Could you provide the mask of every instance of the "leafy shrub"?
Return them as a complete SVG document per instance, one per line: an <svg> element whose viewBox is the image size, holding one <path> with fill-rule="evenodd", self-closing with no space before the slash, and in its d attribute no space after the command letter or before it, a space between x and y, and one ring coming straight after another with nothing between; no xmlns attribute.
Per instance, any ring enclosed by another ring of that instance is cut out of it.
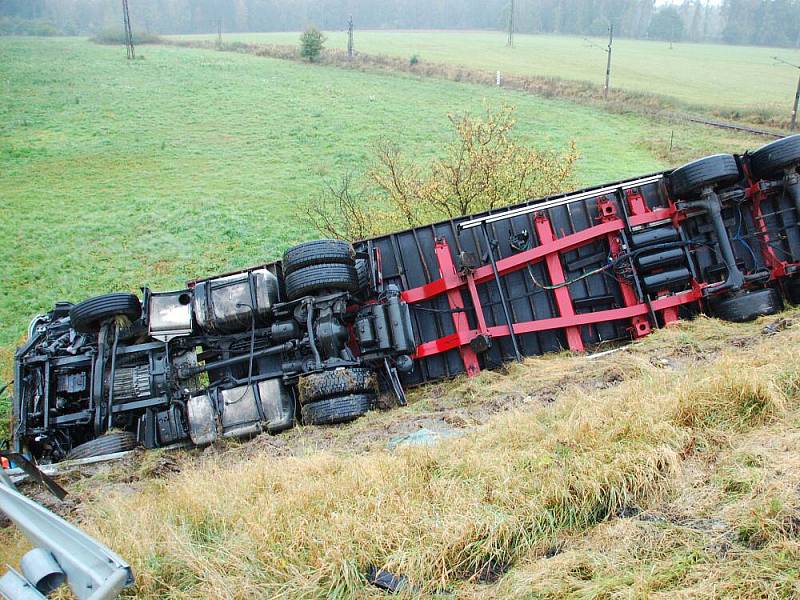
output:
<svg viewBox="0 0 800 600"><path fill-rule="evenodd" d="M115 45L126 44L125 33L123 30L111 29L97 33L91 38L93 42L100 44ZM162 41L159 35L141 32L133 32L133 42L135 45L144 44L158 44Z"/></svg>
<svg viewBox="0 0 800 600"><path fill-rule="evenodd" d="M395 230L498 208L531 198L544 196L562 191L569 185L578 153L573 142L562 151L543 150L520 143L511 135L515 124L512 107L505 106L498 110L487 110L485 114L477 117L466 114L449 116L455 135L437 154L441 157L423 169L407 158L397 146L386 140L376 145L374 164L357 187L346 175L338 186L329 186L320 199L315 199L306 206L306 215L311 224L324 236L353 240L363 239Z"/></svg>
<svg viewBox="0 0 800 600"><path fill-rule="evenodd" d="M54 36L60 34L55 25L47 21L36 19L28 19L10 16L11 17L0 17L0 35Z"/></svg>
<svg viewBox="0 0 800 600"><path fill-rule="evenodd" d="M312 26L306 29L301 35L300 42L300 55L311 63L319 58L324 47L325 37L319 30Z"/></svg>

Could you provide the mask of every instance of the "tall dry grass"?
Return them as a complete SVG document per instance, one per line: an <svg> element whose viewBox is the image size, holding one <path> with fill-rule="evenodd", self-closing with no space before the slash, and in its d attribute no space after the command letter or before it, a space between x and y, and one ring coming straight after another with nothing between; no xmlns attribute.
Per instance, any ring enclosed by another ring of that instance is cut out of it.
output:
<svg viewBox="0 0 800 600"><path fill-rule="evenodd" d="M350 598L368 593L364 575L370 565L408 576L414 593L425 595L507 568L522 557L544 552L563 535L586 530L631 506L644 507L670 494L681 474L683 461L698 448L718 444L719 432L740 432L778 417L797 388L800 360L791 349L799 336L789 330L786 343L724 353L720 359L685 372L667 370L640 360L617 386L598 389L568 385L555 402L499 416L467 436L429 448L411 448L358 455L324 453L301 458L277 459L262 455L243 462L207 455L172 479L151 481L137 494L116 493L85 508L84 525L130 560L137 575L138 597L253 597ZM585 358L562 358L581 365Z"/></svg>
<svg viewBox="0 0 800 600"><path fill-rule="evenodd" d="M485 599L562 598L715 598L736 599L800 597L800 498L800 433L797 408L796 371L793 366L782 370L779 364L771 384L757 393L773 397L764 404L770 413L741 420L753 403L746 399L740 404L718 405L724 416L713 430L705 430L692 456L685 460L673 495L640 514L630 511L625 518L610 520L586 532L566 538L558 555L548 558L531 554L495 586L466 586L460 596ZM735 396L747 399L759 387L749 381ZM707 397L710 381L688 392ZM730 383L716 381L726 389Z"/></svg>

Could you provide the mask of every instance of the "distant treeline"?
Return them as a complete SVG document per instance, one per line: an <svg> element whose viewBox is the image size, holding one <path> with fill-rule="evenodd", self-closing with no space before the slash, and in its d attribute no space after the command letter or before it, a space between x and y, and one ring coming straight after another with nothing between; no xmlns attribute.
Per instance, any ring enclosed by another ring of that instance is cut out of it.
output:
<svg viewBox="0 0 800 600"><path fill-rule="evenodd" d="M322 29L337 30L344 29L351 14L357 28L460 29L506 29L512 0L128 0L134 28L150 33L206 33L215 31L220 20L225 31L292 31L313 24ZM709 41L742 44L800 47L800 0L724 0L721 6L713 6L706 0L686 0L682 3L656 8L654 0L515 0L514 22L516 32L604 35L612 22L619 36L671 40ZM86 34L120 26L121 3L116 0L0 0L0 34L3 30L2 23L14 19L14 33L25 33L23 24L30 20L32 29L40 29L47 23L63 34Z"/></svg>

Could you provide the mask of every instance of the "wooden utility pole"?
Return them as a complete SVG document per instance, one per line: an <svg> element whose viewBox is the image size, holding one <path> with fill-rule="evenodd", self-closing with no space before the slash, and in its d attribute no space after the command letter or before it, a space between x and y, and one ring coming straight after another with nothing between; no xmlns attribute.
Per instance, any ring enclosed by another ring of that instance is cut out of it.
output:
<svg viewBox="0 0 800 600"><path fill-rule="evenodd" d="M218 36L216 46L219 51L222 47L222 19L220 16L217 20L217 22Z"/></svg>
<svg viewBox="0 0 800 600"><path fill-rule="evenodd" d="M608 96L610 79L611 67L612 52L613 36L613 24L609 23L609 40L607 50L607 64L605 81L604 96L604 100L607 100Z"/></svg>
<svg viewBox="0 0 800 600"><path fill-rule="evenodd" d="M124 28L124 32L127 56L128 59L135 59L135 47L134 49L132 30L129 9L128 0L122 0Z"/></svg>
<svg viewBox="0 0 800 600"><path fill-rule="evenodd" d="M513 49L514 45L513 39L514 33L514 20L515 4L515 0L510 0L510 8L508 26L508 35L507 46Z"/></svg>
<svg viewBox="0 0 800 600"><path fill-rule="evenodd" d="M793 104L790 126L790 131L795 131L797 126L798 106L800 103L800 74L798 77L798 81ZM773 58L777 63L781 63L796 68L800 71L800 65L789 62L774 55Z"/></svg>
<svg viewBox="0 0 800 600"><path fill-rule="evenodd" d="M127 59L135 59L135 51L133 41L131 22L130 17L128 4L128 0L122 0L124 31L126 45Z"/></svg>
<svg viewBox="0 0 800 600"><path fill-rule="evenodd" d="M353 19L351 15L348 22L348 37L347 52L349 58L353 58L354 53L353 28Z"/></svg>
<svg viewBox="0 0 800 600"><path fill-rule="evenodd" d="M798 105L800 102L800 77L799 75L795 96L791 120L790 129L791 131L795 131L797 124L798 109Z"/></svg>

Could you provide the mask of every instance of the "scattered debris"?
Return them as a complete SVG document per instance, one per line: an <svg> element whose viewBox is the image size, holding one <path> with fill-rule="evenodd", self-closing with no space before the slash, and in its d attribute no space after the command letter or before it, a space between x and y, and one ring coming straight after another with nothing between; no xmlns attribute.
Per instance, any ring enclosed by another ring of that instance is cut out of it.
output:
<svg viewBox="0 0 800 600"><path fill-rule="evenodd" d="M394 449L404 446L432 446L444 439L458 437L463 433L452 430L448 430L436 431L425 428L419 430L390 439L387 445L388 449Z"/></svg>
<svg viewBox="0 0 800 600"><path fill-rule="evenodd" d="M407 578L404 576L397 576L385 570L373 566L368 569L367 578L368 583L390 593L398 593L407 583Z"/></svg>
<svg viewBox="0 0 800 600"><path fill-rule="evenodd" d="M499 580L511 567L511 563L503 563L499 562L494 559L490 559L477 571L474 577L481 583L493 583Z"/></svg>
<svg viewBox="0 0 800 600"><path fill-rule="evenodd" d="M636 506L624 506L618 510L617 515L620 518L630 518L638 516L642 512L640 508Z"/></svg>
<svg viewBox="0 0 800 600"><path fill-rule="evenodd" d="M563 541L555 544L551 546L546 550L544 554L545 558L552 558L562 553L564 546Z"/></svg>
<svg viewBox="0 0 800 600"><path fill-rule="evenodd" d="M29 477L43 486L61 501L67 496L67 491L46 474L39 469L36 464L30 461L20 453L2 453L2 456L15 464ZM7 477L7 473L4 473L4 477Z"/></svg>
<svg viewBox="0 0 800 600"><path fill-rule="evenodd" d="M464 428L469 425L468 421L461 415L453 411L446 413L441 417L445 422L457 428Z"/></svg>
<svg viewBox="0 0 800 600"><path fill-rule="evenodd" d="M746 348L750 346L754 343L754 338L749 336L744 337L740 337L732 338L729 342L730 345L737 348Z"/></svg>
<svg viewBox="0 0 800 600"><path fill-rule="evenodd" d="M604 351L594 353L586 356L586 360L592 360L606 356L614 353L619 352L628 348L629 344L624 345Z"/></svg>
<svg viewBox="0 0 800 600"><path fill-rule="evenodd" d="M144 461L137 475L140 478L161 478L172 474L179 473L181 469L177 462L172 457L161 454L154 459Z"/></svg>
<svg viewBox="0 0 800 600"><path fill-rule="evenodd" d="M66 473L79 467L96 463L107 462L117 460L133 454L135 451L125 451L106 455L74 460L65 461L55 464L42 465L37 469L43 474L49 476ZM5 471L15 484L28 478L28 473L18 466Z"/></svg>
<svg viewBox="0 0 800 600"><path fill-rule="evenodd" d="M761 334L768 336L773 335L790 327L793 325L793 320L785 318L780 318L771 323L763 328Z"/></svg>

